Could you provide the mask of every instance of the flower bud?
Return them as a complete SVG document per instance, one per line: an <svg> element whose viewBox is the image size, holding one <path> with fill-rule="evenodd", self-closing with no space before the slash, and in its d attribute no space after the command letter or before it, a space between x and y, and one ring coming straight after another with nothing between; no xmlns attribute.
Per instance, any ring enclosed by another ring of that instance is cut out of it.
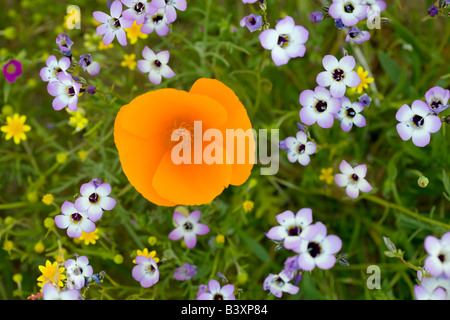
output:
<svg viewBox="0 0 450 320"><path fill-rule="evenodd" d="M86 91L90 94L92 95L96 93L96 91L97 91L95 86L91 85L87 88L87 89Z"/></svg>
<svg viewBox="0 0 450 320"><path fill-rule="evenodd" d="M418 181L418 185L423 188L424 188L428 185L429 181L429 179L424 176L420 176L422 177L419 177Z"/></svg>
<svg viewBox="0 0 450 320"><path fill-rule="evenodd" d="M434 5L433 4L430 8L429 6L428 13L430 17L434 17L438 15L439 11L438 7Z"/></svg>

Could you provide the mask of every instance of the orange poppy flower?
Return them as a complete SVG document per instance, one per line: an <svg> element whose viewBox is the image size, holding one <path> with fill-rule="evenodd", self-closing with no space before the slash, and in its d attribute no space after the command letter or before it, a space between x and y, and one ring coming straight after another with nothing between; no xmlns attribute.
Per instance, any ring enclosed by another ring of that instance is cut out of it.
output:
<svg viewBox="0 0 450 320"><path fill-rule="evenodd" d="M138 96L127 105L123 106L117 114L114 126L114 138L123 170L129 181L146 199L160 206L191 205L201 205L211 201L230 185L242 185L248 178L254 163L255 142L251 124L245 108L231 89L218 80L202 78L196 81L189 92L173 89L160 89ZM177 154L184 160L174 159Z"/></svg>

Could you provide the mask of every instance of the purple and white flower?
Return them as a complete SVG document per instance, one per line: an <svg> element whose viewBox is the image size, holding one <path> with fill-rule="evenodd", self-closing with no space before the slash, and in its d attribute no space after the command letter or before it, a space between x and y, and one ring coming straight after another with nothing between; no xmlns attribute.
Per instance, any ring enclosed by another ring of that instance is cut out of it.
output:
<svg viewBox="0 0 450 320"><path fill-rule="evenodd" d="M440 240L433 236L426 236L424 243L424 247L428 254L427 258L425 259L424 266L430 275L434 277L438 277L444 275L448 278L450 278L450 232L445 233Z"/></svg>
<svg viewBox="0 0 450 320"><path fill-rule="evenodd" d="M333 0L333 2L329 8L328 13L332 18L336 19L341 19L343 24L348 27L354 26L361 20L365 19L367 16L367 10L368 6L363 4L361 0Z"/></svg>
<svg viewBox="0 0 450 320"><path fill-rule="evenodd" d="M283 270L282 269L282 273L285 273L288 277L290 279L294 279L294 284L297 285L299 284L303 277L301 268L298 265L298 256L291 256L285 260L284 265L285 266Z"/></svg>
<svg viewBox="0 0 450 320"><path fill-rule="evenodd" d="M292 279L287 273L283 271L277 274L269 274L266 278L264 282L263 287L264 291L268 290L276 297L281 299L283 292L285 292L293 295L298 293L299 288L288 282Z"/></svg>
<svg viewBox="0 0 450 320"><path fill-rule="evenodd" d="M80 300L80 290L76 289L67 289L63 291L59 291L56 287L49 283L47 283L43 286L42 290L43 296L43 300Z"/></svg>
<svg viewBox="0 0 450 320"><path fill-rule="evenodd" d="M234 292L235 286L231 284L227 284L221 287L219 282L211 278L207 286L207 288L203 287L204 292L197 296L196 300L235 300Z"/></svg>
<svg viewBox="0 0 450 320"><path fill-rule="evenodd" d="M67 272L67 278L71 280L68 283L68 288L70 283L70 288L68 289L82 289L85 285L85 278L93 276L93 268L89 264L89 259L85 256L81 256L76 258L76 260L72 259L68 259L65 263L65 267Z"/></svg>
<svg viewBox="0 0 450 320"><path fill-rule="evenodd" d="M197 272L197 267L194 265L187 263L184 264L184 265L176 269L174 274L173 276L176 280L180 281L184 281L189 280L195 276Z"/></svg>
<svg viewBox="0 0 450 320"><path fill-rule="evenodd" d="M276 220L280 225L271 228L265 235L270 239L276 241L283 241L284 248L296 251L300 247L300 241L309 240L315 237L317 231L312 223L313 219L311 208L302 208L295 214L289 210L277 215Z"/></svg>
<svg viewBox="0 0 450 320"><path fill-rule="evenodd" d="M327 55L321 60L326 71L322 71L317 75L316 80L319 86L330 87L330 91L332 96L337 98L341 98L345 95L346 87L355 87L360 84L361 80L357 73L353 70L356 64L354 57L349 55L342 57L338 62L337 58L331 55Z"/></svg>
<svg viewBox="0 0 450 320"><path fill-rule="evenodd" d="M250 32L253 32L258 30L262 27L263 23L263 19L261 15L249 14L251 15L245 16L245 17L241 19L240 24L241 27L247 27Z"/></svg>
<svg viewBox="0 0 450 320"><path fill-rule="evenodd" d="M302 26L296 25L293 18L287 15L286 17L278 21L274 29L268 29L263 31L259 36L262 47L268 50L271 50L271 56L276 66L287 64L290 58L303 57L306 51L305 44L309 36L309 31Z"/></svg>
<svg viewBox="0 0 450 320"><path fill-rule="evenodd" d="M280 142L280 146L285 146L287 153L288 160L292 163L294 163L298 161L301 165L306 166L310 163L310 155L314 154L317 150L317 147L315 143L311 141L307 141L307 136L304 131L300 131L296 133L296 137L288 137L282 142Z"/></svg>
<svg viewBox="0 0 450 320"><path fill-rule="evenodd" d="M199 223L200 216L201 212L198 210L194 210L196 211L191 212L187 217L178 211L174 211L173 217L176 227L173 231L171 231L168 237L172 240L178 240L184 237L184 241L187 247L191 249L194 248L197 242L197 235L205 235L210 231L209 227L205 224Z"/></svg>
<svg viewBox="0 0 450 320"><path fill-rule="evenodd" d="M55 216L55 223L57 227L63 229L67 229L67 234L69 237L78 238L81 236L82 232L89 233L93 232L96 228L95 224L88 217L86 212L75 210L74 204L66 200L61 207L62 214Z"/></svg>
<svg viewBox="0 0 450 320"><path fill-rule="evenodd" d="M367 31L362 31L357 27L353 27L351 28L350 28L347 34L345 41L352 41L353 43L360 44L364 42L369 40L370 38L371 37L369 32Z"/></svg>
<svg viewBox="0 0 450 320"><path fill-rule="evenodd" d="M68 57L71 57L72 54L71 49L72 45L73 47L73 41L65 34L62 33L58 35L56 39L56 43L62 54L63 54Z"/></svg>
<svg viewBox="0 0 450 320"><path fill-rule="evenodd" d="M135 280L139 282L142 287L147 288L151 286L159 281L159 272L158 265L152 257L147 257L139 255L140 256L136 256L135 260L137 264L132 270L132 275Z"/></svg>
<svg viewBox="0 0 450 320"><path fill-rule="evenodd" d="M167 65L169 61L170 55L168 50L159 52L156 54L152 50L145 46L142 53L144 60L138 60L137 66L140 71L144 73L149 73L149 79L153 84L157 85L161 83L162 77L171 78L175 76L174 71Z"/></svg>
<svg viewBox="0 0 450 320"><path fill-rule="evenodd" d="M77 111L78 96L80 92L81 87L80 83L75 82L70 74L63 73L59 72L57 76L57 81L52 81L48 83L47 88L49 94L55 97L52 103L53 108L58 111L66 107L71 111Z"/></svg>
<svg viewBox="0 0 450 320"><path fill-rule="evenodd" d="M89 74L93 76L99 74L101 68L99 63L93 60L90 54L86 54L88 55L81 55L80 57L79 64L83 69L85 71Z"/></svg>
<svg viewBox="0 0 450 320"><path fill-rule="evenodd" d="M350 198L356 199L359 195L359 191L366 192L370 192L373 188L370 184L365 178L367 171L367 166L364 164L355 166L354 168L347 162L343 159L339 167L339 168L342 173L336 174L335 179L336 184L341 187L346 187L346 193Z"/></svg>
<svg viewBox="0 0 450 320"><path fill-rule="evenodd" d="M143 24L140 29L142 33L146 34L150 34L154 31L160 36L166 36L170 30L169 26L169 22L166 15L165 10L162 8L151 14L146 14Z"/></svg>
<svg viewBox="0 0 450 320"><path fill-rule="evenodd" d="M364 108L368 108L370 106L372 99L366 94L364 94L358 98L358 100L362 105Z"/></svg>
<svg viewBox="0 0 450 320"><path fill-rule="evenodd" d="M385 1L381 0L363 0L362 3L367 6L367 20L373 23L375 19L379 19L380 17L381 12L385 10L386 9L386 5Z"/></svg>
<svg viewBox="0 0 450 320"><path fill-rule="evenodd" d="M329 90L318 85L313 91L308 89L301 92L299 98L299 102L303 107L300 111L299 115L302 122L307 125L311 125L317 122L318 125L323 128L329 128L333 125L335 116L341 107L340 99L332 97Z"/></svg>
<svg viewBox="0 0 450 320"><path fill-rule="evenodd" d="M113 209L116 204L116 200L108 196L111 192L111 188L110 184L106 183L102 183L98 184L97 180L95 179L88 183L84 183L80 188L80 192L81 196L76 199L74 205L76 209L81 211L86 212L90 220L95 222L101 218L104 210L108 211Z"/></svg>
<svg viewBox="0 0 450 320"><path fill-rule="evenodd" d="M177 14L176 9L177 9L181 11L185 11L187 7L187 3L186 0L152 0L151 5L159 9L161 8L164 9L166 15L169 23L170 23L174 22L177 18Z"/></svg>
<svg viewBox="0 0 450 320"><path fill-rule="evenodd" d="M96 31L98 35L104 35L103 40L103 45L108 45L114 40L115 36L119 42L122 46L127 46L126 32L123 30L129 28L133 25L133 21L125 19L122 15L122 2L119 0L115 0L110 7L110 15L100 11L93 12L94 19L102 24L97 27Z"/></svg>
<svg viewBox="0 0 450 320"><path fill-rule="evenodd" d="M52 55L47 58L46 63L46 67L43 67L40 71L40 76L43 81L46 82L58 81L57 76L60 72L67 74L66 70L70 67L71 63L71 62L70 58L66 57L62 57L58 62L57 58L53 55Z"/></svg>
<svg viewBox="0 0 450 320"><path fill-rule="evenodd" d="M438 277L423 277L420 284L414 286L414 295L416 300L450 300L450 279L442 276Z"/></svg>
<svg viewBox="0 0 450 320"><path fill-rule="evenodd" d="M402 140L406 141L412 138L412 142L419 147L423 147L429 144L430 140L430 134L439 131L442 125L440 118L434 115L430 115L430 108L428 104L421 100L417 100L412 103L411 108L406 104L401 107L396 114L396 119L400 122L396 127L398 134Z"/></svg>
<svg viewBox="0 0 450 320"><path fill-rule="evenodd" d="M446 90L438 86L435 86L426 92L425 97L427 103L430 108L432 113L438 114L449 107L450 105L446 103L448 103L450 96L450 90Z"/></svg>
<svg viewBox="0 0 450 320"><path fill-rule="evenodd" d="M341 129L345 132L349 132L355 124L358 127L362 127L366 126L366 119L360 114L364 109L363 105L359 102L355 102L351 103L351 102L346 96L341 99L341 108L336 115L337 119L341 122Z"/></svg>
<svg viewBox="0 0 450 320"><path fill-rule="evenodd" d="M139 25L143 23L144 21L145 16L149 11L150 4L145 0L121 0L124 5L130 9L123 10L122 15L124 18L133 22L136 21L136 24Z"/></svg>
<svg viewBox="0 0 450 320"><path fill-rule="evenodd" d="M340 238L335 235L327 235L327 228L322 222L316 222L315 225L317 232L314 238L307 241L302 241L300 244L298 260L298 265L302 270L309 271L313 270L316 266L321 269L326 270L331 268L335 265L336 259L335 255L342 247L342 242Z"/></svg>
<svg viewBox="0 0 450 320"><path fill-rule="evenodd" d="M316 12L312 12L310 15L310 21L313 22L317 23L323 20L324 18L324 14L322 12L318 11Z"/></svg>

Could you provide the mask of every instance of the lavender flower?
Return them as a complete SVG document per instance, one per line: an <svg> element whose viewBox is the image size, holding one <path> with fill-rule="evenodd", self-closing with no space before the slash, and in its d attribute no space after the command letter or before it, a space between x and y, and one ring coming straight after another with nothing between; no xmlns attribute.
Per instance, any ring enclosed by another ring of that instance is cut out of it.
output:
<svg viewBox="0 0 450 320"><path fill-rule="evenodd" d="M435 5L433 5L429 7L428 12L428 13L430 17L434 17L438 15L439 11L439 8Z"/></svg>
<svg viewBox="0 0 450 320"><path fill-rule="evenodd" d="M175 76L174 72L167 64L169 61L170 55L168 50L159 52L156 54L150 49L146 46L145 46L142 53L144 60L138 60L137 65L139 70L144 73L149 73L149 79L152 83L156 85L161 83L162 77L171 78Z"/></svg>
<svg viewBox="0 0 450 320"><path fill-rule="evenodd" d="M194 265L187 263L184 264L184 265L176 269L174 274L173 276L176 280L183 281L189 280L195 276L197 272L197 267Z"/></svg>
<svg viewBox="0 0 450 320"><path fill-rule="evenodd" d="M207 292L202 293L197 296L196 300L235 300L234 292L235 286L230 284L225 285L221 288L220 284L217 280L211 279L208 284L207 288L204 287L203 290L207 289Z"/></svg>
<svg viewBox="0 0 450 320"><path fill-rule="evenodd" d="M95 179L88 183L84 183L80 188L81 197L78 197L75 201L75 209L86 212L90 220L95 221L99 220L102 216L104 210L108 211L113 209L116 204L116 200L108 196L111 192L111 188L110 184L106 183L102 183L98 184Z"/></svg>
<svg viewBox="0 0 450 320"><path fill-rule="evenodd" d="M93 232L96 228L94 223L88 217L86 212L76 210L73 203L66 201L62 204L61 210L62 214L55 217L55 223L57 227L63 229L67 229L67 234L69 237L78 238L80 237L83 231L87 233Z"/></svg>
<svg viewBox="0 0 450 320"><path fill-rule="evenodd" d="M133 21L128 20L121 16L122 12L122 4L120 0L116 0L111 4L110 11L110 16L100 11L95 11L93 14L94 19L102 24L97 27L96 31L98 35L104 35L103 40L103 45L108 45L114 40L115 36L119 42L123 47L127 45L126 33L123 29L129 28L133 25Z"/></svg>
<svg viewBox="0 0 450 320"><path fill-rule="evenodd" d="M308 89L301 92L299 98L299 102L303 107L300 111L299 115L302 122L307 125L311 125L317 122L318 125L323 128L329 128L333 125L335 116L341 108L341 104L340 99L332 97L329 90L318 85L313 91Z"/></svg>
<svg viewBox="0 0 450 320"><path fill-rule="evenodd" d="M345 132L349 132L355 124L358 127L362 127L366 126L366 119L360 114L364 109L363 105L359 102L355 102L351 103L351 102L347 97L341 98L341 108L336 115L341 123L341 129Z"/></svg>
<svg viewBox="0 0 450 320"><path fill-rule="evenodd" d="M353 27L351 28L350 28L348 33L347 34L345 41L351 41L357 44L360 44L370 39L370 33L367 31L362 31L357 27Z"/></svg>
<svg viewBox="0 0 450 320"><path fill-rule="evenodd" d="M247 27L250 32L253 32L258 30L262 27L263 23L263 19L261 15L249 14L251 15L245 16L245 17L241 19L240 24L241 27Z"/></svg>
<svg viewBox="0 0 450 320"><path fill-rule="evenodd" d="M151 286L159 281L159 272L158 265L152 257L147 257L138 255L140 256L136 256L135 260L137 264L132 270L132 275L135 280L139 282L142 287L147 288Z"/></svg>
<svg viewBox="0 0 450 320"><path fill-rule="evenodd" d="M65 34L62 33L58 35L56 39L56 43L60 50L62 54L63 54L68 57L71 57L72 55L71 49L73 44L73 41Z"/></svg>
<svg viewBox="0 0 450 320"><path fill-rule="evenodd" d="M156 11L152 14L146 15L144 21L143 25L141 27L141 32L145 34L150 34L154 31L160 36L166 36L170 30L169 26L169 22L166 15L165 10L162 8Z"/></svg>
<svg viewBox="0 0 450 320"><path fill-rule="evenodd" d="M426 236L424 243L424 247L428 254L427 258L425 259L424 266L431 276L438 277L444 275L448 278L450 278L450 232L445 233L440 240L433 236Z"/></svg>
<svg viewBox="0 0 450 320"><path fill-rule="evenodd" d="M60 72L57 76L57 81L52 81L48 83L47 88L49 94L55 97L52 103L53 109L59 111L67 106L70 111L77 111L78 96L81 88L81 84L75 82L70 74Z"/></svg>
<svg viewBox="0 0 450 320"><path fill-rule="evenodd" d="M430 108L432 113L438 114L449 107L448 103L450 96L450 90L446 90L438 86L435 86L426 92L425 97L427 103Z"/></svg>
<svg viewBox="0 0 450 320"><path fill-rule="evenodd" d="M424 277L420 280L420 284L414 286L414 295L416 300L450 300L450 279L443 276L438 277Z"/></svg>
<svg viewBox="0 0 450 320"><path fill-rule="evenodd" d="M358 100L362 105L364 108L368 108L370 106L372 99L366 94L364 94L358 98Z"/></svg>
<svg viewBox="0 0 450 320"><path fill-rule="evenodd" d="M76 260L72 259L68 259L65 263L65 267L67 271L67 277L70 281L72 287L72 284L74 286L69 289L82 289L85 285L85 278L93 276L93 270L89 263L89 259L85 256L81 256L76 258Z"/></svg>
<svg viewBox="0 0 450 320"><path fill-rule="evenodd" d="M296 133L296 137L289 137L284 140L285 145L287 148L287 155L288 159L292 164L298 161L301 165L306 166L310 163L310 155L316 153L317 147L313 141L307 141L307 136L305 132L301 131Z"/></svg>
<svg viewBox="0 0 450 320"><path fill-rule="evenodd" d="M185 11L187 7L187 3L186 0L152 0L152 1L151 5L158 9L163 8L167 17L169 23L170 23L174 22L177 18L177 14L176 9L177 9L181 11Z"/></svg>
<svg viewBox="0 0 450 320"><path fill-rule="evenodd" d="M353 167L348 163L344 160L343 159L339 167L342 173L336 174L335 179L336 184L341 187L346 187L346 194L351 198L355 199L359 196L359 191L366 192L370 192L373 188L365 178L367 171L367 166L364 164Z"/></svg>
<svg viewBox="0 0 450 320"><path fill-rule="evenodd" d="M414 144L419 147L423 147L430 143L430 134L439 131L442 125L439 117L429 114L431 108L424 101L417 100L412 103L411 108L406 104L401 107L396 114L396 119L400 122L396 127L398 134L402 140L406 141L412 138Z"/></svg>
<svg viewBox="0 0 450 320"><path fill-rule="evenodd" d="M361 20L365 19L367 15L367 6L362 4L362 0L333 0L333 2L329 8L328 12L332 18L337 19L341 19L343 24L348 27L354 26Z"/></svg>
<svg viewBox="0 0 450 320"><path fill-rule="evenodd" d="M263 31L259 36L262 47L268 50L271 50L272 59L277 66L287 64L290 58L303 57L306 51L305 44L309 36L309 31L302 26L295 25L294 19L287 15L286 17L278 21L274 29L268 29Z"/></svg>
<svg viewBox="0 0 450 320"><path fill-rule="evenodd" d="M139 25L143 23L144 21L145 16L149 11L150 4L145 0L121 0L124 5L130 9L127 9L122 12L122 16L126 19L131 21L132 22L136 21L136 24Z"/></svg>
<svg viewBox="0 0 450 320"><path fill-rule="evenodd" d="M310 14L310 21L313 22L317 23L323 20L324 16L324 14L323 13L319 11L320 12L314 12Z"/></svg>
<svg viewBox="0 0 450 320"><path fill-rule="evenodd" d="M195 247L197 240L197 235L202 235L207 234L210 230L208 226L204 224L198 222L200 217L201 211L197 210L190 213L187 217L178 211L174 211L173 218L177 226L173 231L171 231L168 237L172 240L178 240L184 237L184 241L187 247L191 249Z"/></svg>
<svg viewBox="0 0 450 320"><path fill-rule="evenodd" d="M101 68L99 63L94 61L93 60L90 54L86 54L88 55L81 55L80 57L79 64L83 69L85 71L89 74L93 76L99 74Z"/></svg>
<svg viewBox="0 0 450 320"><path fill-rule="evenodd" d="M43 300L80 300L80 290L74 289L67 289L63 291L59 291L56 287L49 283L47 283L43 286L42 290L43 296Z"/></svg>
<svg viewBox="0 0 450 320"><path fill-rule="evenodd" d="M288 282L293 278L290 278L288 274L282 271L278 274L269 274L266 278L264 282L263 287L264 291L269 290L275 297L280 298L282 297L282 293L285 292L293 295L298 293L299 288Z"/></svg>
<svg viewBox="0 0 450 320"><path fill-rule="evenodd" d="M60 72L67 74L67 69L71 66L71 62L70 58L66 57L62 57L58 62L57 58L53 55L52 55L47 58L46 63L46 67L43 67L40 72L40 76L43 81L46 82L58 81L57 76Z"/></svg>

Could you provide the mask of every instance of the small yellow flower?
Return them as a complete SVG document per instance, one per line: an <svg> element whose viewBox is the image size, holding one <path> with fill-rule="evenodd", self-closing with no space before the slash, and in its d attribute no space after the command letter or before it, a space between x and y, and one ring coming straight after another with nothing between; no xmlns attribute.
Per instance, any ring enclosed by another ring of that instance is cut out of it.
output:
<svg viewBox="0 0 450 320"><path fill-rule="evenodd" d="M67 161L68 155L66 152L61 152L56 155L56 161L61 164L65 163Z"/></svg>
<svg viewBox="0 0 450 320"><path fill-rule="evenodd" d="M42 199L42 202L46 205L52 205L54 201L54 196L51 194L45 194Z"/></svg>
<svg viewBox="0 0 450 320"><path fill-rule="evenodd" d="M105 46L103 43L103 40L100 40L98 47L99 50L106 50L110 49L114 47L113 43L109 43L111 44Z"/></svg>
<svg viewBox="0 0 450 320"><path fill-rule="evenodd" d="M319 177L320 182L321 181L325 181L328 184L332 184L332 183L334 180L334 176L332 175L333 169L334 168L328 167L330 168L325 168L321 169L321 173Z"/></svg>
<svg viewBox="0 0 450 320"><path fill-rule="evenodd" d="M77 152L77 154L79 158L82 162L84 162L88 155L88 152L84 150L81 150Z"/></svg>
<svg viewBox="0 0 450 320"><path fill-rule="evenodd" d="M84 241L84 244L87 245L91 244L95 244L99 237L98 232L99 234L99 230L97 227L93 232L89 233L87 233L83 231L82 232L81 236L78 238L74 238L80 241Z"/></svg>
<svg viewBox="0 0 450 320"><path fill-rule="evenodd" d="M359 85L355 87L351 88L352 92L358 92L358 94L362 93L363 89L367 89L368 88L368 84L374 81L374 78L368 77L368 71L364 71L364 70L360 65L356 71L361 81Z"/></svg>
<svg viewBox="0 0 450 320"><path fill-rule="evenodd" d="M223 244L225 240L224 236L220 234L216 236L216 243L221 244Z"/></svg>
<svg viewBox="0 0 450 320"><path fill-rule="evenodd" d="M249 212L253 209L254 205L253 201L247 200L245 202L244 200L243 207L245 212Z"/></svg>
<svg viewBox="0 0 450 320"><path fill-rule="evenodd" d="M124 67L128 67L131 71L135 70L137 63L135 59L136 59L136 55L134 53L132 54L124 54L124 60L121 62L121 66Z"/></svg>
<svg viewBox="0 0 450 320"><path fill-rule="evenodd" d="M15 144L19 144L21 140L26 140L26 136L25 132L31 131L31 127L29 125L25 125L26 117L25 115L20 116L19 114L15 113L13 117L7 116L7 125L1 127L0 130L5 133L6 133L5 140L9 140L9 139L13 138Z"/></svg>
<svg viewBox="0 0 450 320"><path fill-rule="evenodd" d="M139 26L135 23L137 22L135 20L133 24L130 28L124 29L126 32L127 36L130 40L130 44L134 44L137 42L138 38L145 39L149 36L148 35L141 32L141 26Z"/></svg>
<svg viewBox="0 0 450 320"><path fill-rule="evenodd" d="M44 245L43 245L42 241L40 241L36 243L34 247L34 251L37 253L42 253L45 249Z"/></svg>
<svg viewBox="0 0 450 320"><path fill-rule="evenodd" d="M138 249L137 252L137 256L143 256L148 257L146 258L152 257L155 261L157 264L160 260L160 259L156 257L156 251L154 250L153 249L150 253L146 247L143 251L142 251ZM135 259L134 258L133 263L136 263Z"/></svg>
<svg viewBox="0 0 450 320"><path fill-rule="evenodd" d="M12 241L8 240L4 242L3 249L9 253L14 249L14 243Z"/></svg>
<svg viewBox="0 0 450 320"><path fill-rule="evenodd" d="M48 260L47 259L45 266L40 266L38 267L40 271L43 274L37 279L38 283L38 286L43 287L45 283L50 283L56 286L63 287L64 285L62 281L62 280L66 279L66 277L63 273L65 269L64 267L58 267L58 263L56 262L52 263Z"/></svg>
<svg viewBox="0 0 450 320"><path fill-rule="evenodd" d="M79 107L77 111L68 111L71 116L69 118L69 126L74 127L76 132L78 132L84 129L87 125L89 121L88 119L84 117L85 111L80 108Z"/></svg>

